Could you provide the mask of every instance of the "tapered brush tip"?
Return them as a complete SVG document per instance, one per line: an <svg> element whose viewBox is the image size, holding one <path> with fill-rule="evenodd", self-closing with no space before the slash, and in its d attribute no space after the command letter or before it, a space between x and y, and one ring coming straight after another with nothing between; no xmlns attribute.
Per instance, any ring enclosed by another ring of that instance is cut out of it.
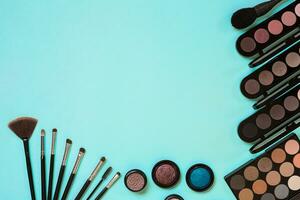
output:
<svg viewBox="0 0 300 200"><path fill-rule="evenodd" d="M45 130L43 128L41 131L41 136L45 136Z"/></svg>
<svg viewBox="0 0 300 200"><path fill-rule="evenodd" d="M85 151L85 148L80 148L80 150L79 150L81 153L85 153L86 149Z"/></svg>
<svg viewBox="0 0 300 200"><path fill-rule="evenodd" d="M72 144L72 140L70 139L66 139L66 143L71 144Z"/></svg>
<svg viewBox="0 0 300 200"><path fill-rule="evenodd" d="M104 162L106 159L105 157L101 157L100 161Z"/></svg>
<svg viewBox="0 0 300 200"><path fill-rule="evenodd" d="M55 128L53 128L52 131L53 133L57 133L57 129Z"/></svg>
<svg viewBox="0 0 300 200"><path fill-rule="evenodd" d="M38 121L37 119L29 117L19 117L9 123L8 126L19 138L24 139L29 139L33 133L35 128Z"/></svg>

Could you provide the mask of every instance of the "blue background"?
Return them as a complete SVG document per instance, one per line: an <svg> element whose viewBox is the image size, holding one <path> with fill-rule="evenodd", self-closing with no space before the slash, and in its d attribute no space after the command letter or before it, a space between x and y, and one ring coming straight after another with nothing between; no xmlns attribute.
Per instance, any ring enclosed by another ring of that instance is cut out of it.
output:
<svg viewBox="0 0 300 200"><path fill-rule="evenodd" d="M65 139L70 138L74 141L66 172L64 187L80 147L85 147L87 152L69 197L74 197L103 154L109 159L105 166L113 165L115 171L119 170L123 175L132 168L139 168L145 171L149 179L149 185L142 194L135 194L128 191L123 184L123 178L109 191L104 199L116 200L121 199L125 200L143 199L147 200L162 199L172 193L179 193L186 199L218 200L223 199L235 199L222 177L253 157L249 152L250 145L242 142L237 136L236 129L241 120L252 113L252 102L244 98L239 89L241 79L252 71L247 66L249 60L239 55L235 49L235 41L241 33L230 26L230 15L237 9L257 4L260 0L243 1L229 0L212 0L208 1L192 0L154 0L150 1L136 0L58 0L44 1L11 0L0 2L0 84L1 88L0 125L0 149L1 153L0 188L1 199L30 199L22 142L7 127L8 122L18 116L32 116L39 119L38 126L30 142L35 184L37 196L40 197L40 128L47 130L47 162L49 166L49 154L51 138L51 130L54 126L59 130L57 144L56 171L55 183L64 148ZM192 192L186 185L183 177L190 165L201 162L212 166L216 177L215 183L210 191L203 193ZM181 182L174 188L167 190L156 187L150 177L152 166L161 159L170 159L179 164L182 174ZM100 179L99 175L93 185Z"/></svg>

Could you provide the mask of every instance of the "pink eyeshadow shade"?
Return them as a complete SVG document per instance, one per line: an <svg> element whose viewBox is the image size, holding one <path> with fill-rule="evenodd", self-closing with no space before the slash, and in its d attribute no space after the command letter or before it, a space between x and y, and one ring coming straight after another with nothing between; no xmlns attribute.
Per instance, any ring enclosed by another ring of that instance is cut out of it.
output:
<svg viewBox="0 0 300 200"><path fill-rule="evenodd" d="M282 33L283 29L283 24L278 20L272 20L268 25L268 29L271 34L276 35L280 35L278 34Z"/></svg>
<svg viewBox="0 0 300 200"><path fill-rule="evenodd" d="M281 18L282 21L284 25L288 26L292 26L297 22L297 18L295 14L293 12L289 11L288 11L284 13L283 14Z"/></svg>
<svg viewBox="0 0 300 200"><path fill-rule="evenodd" d="M254 37L257 42L262 44L267 42L268 41L270 37L269 32L265 29L261 28L259 29L255 32Z"/></svg>
<svg viewBox="0 0 300 200"><path fill-rule="evenodd" d="M296 5L298 6L295 7L295 12L298 17L300 17L300 3Z"/></svg>

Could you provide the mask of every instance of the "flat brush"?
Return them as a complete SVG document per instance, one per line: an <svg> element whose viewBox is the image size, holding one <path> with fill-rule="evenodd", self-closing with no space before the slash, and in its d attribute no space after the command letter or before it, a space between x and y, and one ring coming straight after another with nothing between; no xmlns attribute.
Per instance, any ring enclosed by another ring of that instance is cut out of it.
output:
<svg viewBox="0 0 300 200"><path fill-rule="evenodd" d="M112 170L112 167L109 167L104 173L101 179L98 183L94 189L91 193L86 200L92 199L91 198L95 192L96 192L99 187L107 177L108 177Z"/></svg>
<svg viewBox="0 0 300 200"><path fill-rule="evenodd" d="M78 155L76 160L72 171L70 176L69 177L66 187L63 193L63 195L61 199L62 200L68 199L67 198L68 194L72 186L73 182L78 170L83 157L85 153L85 149L84 148L80 148Z"/></svg>
<svg viewBox="0 0 300 200"><path fill-rule="evenodd" d="M30 187L31 196L32 200L36 200L35 193L34 184L30 157L29 144L29 140L32 135L37 123L37 119L32 118L28 117L22 117L14 120L9 123L8 126L23 142L25 155L26 161L28 178Z"/></svg>
<svg viewBox="0 0 300 200"><path fill-rule="evenodd" d="M52 200L52 195L53 179L54 170L55 158L55 146L56 142L57 130L55 127L52 131L52 139L51 148L50 165L49 174L48 189L48 193L47 200Z"/></svg>
<svg viewBox="0 0 300 200"><path fill-rule="evenodd" d="M106 159L105 157L102 157L93 171L82 187L80 191L77 195L75 199L76 200L80 200L83 196L86 191L93 180L94 180L98 173L104 163Z"/></svg>
<svg viewBox="0 0 300 200"><path fill-rule="evenodd" d="M43 128L41 131L41 192L42 200L46 200L46 171L45 154L45 139L44 141L45 135L45 131Z"/></svg>
<svg viewBox="0 0 300 200"><path fill-rule="evenodd" d="M69 139L66 140L66 141L64 154L62 162L60 169L59 174L57 181L56 187L54 195L53 200L58 200L61 187L65 171L66 165L66 164L70 150L72 143L73 142Z"/></svg>
<svg viewBox="0 0 300 200"><path fill-rule="evenodd" d="M115 175L105 187L104 189L103 187L103 189L95 199L96 200L100 200L105 194L113 185L120 177L121 176L120 172L117 172Z"/></svg>

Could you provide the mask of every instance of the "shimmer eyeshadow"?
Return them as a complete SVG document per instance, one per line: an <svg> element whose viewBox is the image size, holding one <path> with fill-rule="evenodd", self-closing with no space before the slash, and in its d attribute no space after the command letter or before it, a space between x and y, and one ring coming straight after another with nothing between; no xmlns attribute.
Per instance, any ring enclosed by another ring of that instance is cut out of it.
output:
<svg viewBox="0 0 300 200"><path fill-rule="evenodd" d="M299 199L300 191L300 174L294 169L300 169L300 163L299 140L296 134L292 134L279 142L275 144L258 157L248 162L225 177L225 180L235 196L239 200L276 200L281 199L294 200Z"/></svg>
<svg viewBox="0 0 300 200"><path fill-rule="evenodd" d="M134 170L130 170L126 175L124 179L125 186L131 191L134 192L139 192L143 190L146 187L147 183L147 178L144 172L140 170L136 169L132 169Z"/></svg>
<svg viewBox="0 0 300 200"><path fill-rule="evenodd" d="M177 165L173 162L169 160L164 160L159 162L153 167L152 174L152 178L156 185L163 188L169 188L175 186L178 182L180 178L180 171Z"/></svg>
<svg viewBox="0 0 300 200"><path fill-rule="evenodd" d="M252 28L242 35L241 35L237 41L236 46L239 53L245 56L251 57L258 54L262 56L268 52L270 52L274 49L268 47L277 42L298 28L300 19L299 15L300 9L299 11L300 3L297 1L295 1L264 21L260 23L256 26Z"/></svg>
<svg viewBox="0 0 300 200"><path fill-rule="evenodd" d="M298 43L290 47L285 51L279 54L274 58L269 61L253 72L242 80L241 85L241 91L245 97L252 99L258 99L265 98L269 95L283 87L279 87L286 84L292 79L300 74L300 43ZM273 89L278 87L279 89Z"/></svg>
<svg viewBox="0 0 300 200"><path fill-rule="evenodd" d="M173 195L169 195L169 196L164 199L166 200L184 200L182 197L176 194L171 194Z"/></svg>
<svg viewBox="0 0 300 200"><path fill-rule="evenodd" d="M211 168L208 166L204 164L198 164L191 166L186 175L186 181L188 186L193 190L197 192L202 192L210 188L212 185L214 181L214 174ZM234 184L236 187L240 187L237 185L239 184L243 185L243 180L236 180L236 183Z"/></svg>

